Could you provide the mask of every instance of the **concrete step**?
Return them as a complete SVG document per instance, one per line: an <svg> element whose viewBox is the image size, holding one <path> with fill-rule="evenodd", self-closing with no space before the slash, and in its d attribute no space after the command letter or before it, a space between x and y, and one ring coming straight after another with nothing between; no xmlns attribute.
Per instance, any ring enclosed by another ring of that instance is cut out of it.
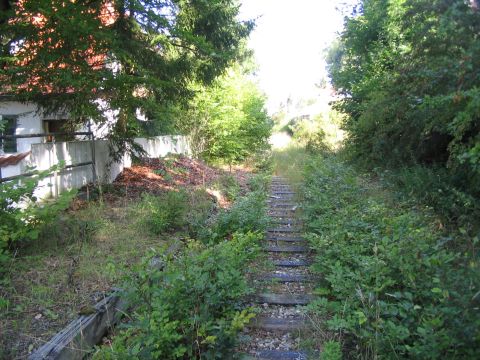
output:
<svg viewBox="0 0 480 360"><path fill-rule="evenodd" d="M293 208L298 205L292 202L271 202L267 201L268 206L270 209L287 208Z"/></svg>
<svg viewBox="0 0 480 360"><path fill-rule="evenodd" d="M288 305L292 306L299 305L306 305L310 303L314 299L313 295L301 294L282 294L266 293L261 294L257 294L255 297L255 301L262 304L265 303L273 305Z"/></svg>
<svg viewBox="0 0 480 360"><path fill-rule="evenodd" d="M301 229L302 228L296 227L280 227L278 228L273 228L267 229L267 232L270 233L300 233Z"/></svg>
<svg viewBox="0 0 480 360"><path fill-rule="evenodd" d="M267 236L266 241L276 242L295 243L305 243L306 241L306 240L300 237L268 237Z"/></svg>
<svg viewBox="0 0 480 360"><path fill-rule="evenodd" d="M311 276L305 275L282 274L281 274L266 274L259 276L258 279L264 281L275 281L283 283L292 282L311 282L312 280Z"/></svg>
<svg viewBox="0 0 480 360"><path fill-rule="evenodd" d="M272 209L267 211L267 215L271 218L289 218L293 215L295 214L295 210L276 209Z"/></svg>
<svg viewBox="0 0 480 360"><path fill-rule="evenodd" d="M272 223L276 225L302 225L302 222L290 219L279 219L277 220L273 220Z"/></svg>
<svg viewBox="0 0 480 360"><path fill-rule="evenodd" d="M240 355L240 360L307 360L308 358L306 353L301 351L293 351L271 350L258 350L255 355L243 355L245 354Z"/></svg>
<svg viewBox="0 0 480 360"><path fill-rule="evenodd" d="M279 252L296 253L300 253L307 252L310 250L306 247L302 246L265 246L263 251L279 253Z"/></svg>
<svg viewBox="0 0 480 360"><path fill-rule="evenodd" d="M275 260L277 261L273 261L273 264L278 267L306 267L311 265L311 262L300 260Z"/></svg>
<svg viewBox="0 0 480 360"><path fill-rule="evenodd" d="M260 316L253 319L247 326L251 328L256 328L263 329L267 331L299 331L307 328L307 326L304 318L300 316L293 318L286 318L288 319Z"/></svg>

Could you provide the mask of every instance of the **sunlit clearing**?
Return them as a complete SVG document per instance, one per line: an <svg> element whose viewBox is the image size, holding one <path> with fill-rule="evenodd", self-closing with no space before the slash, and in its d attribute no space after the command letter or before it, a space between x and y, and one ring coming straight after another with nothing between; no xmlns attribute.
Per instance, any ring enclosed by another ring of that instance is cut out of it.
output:
<svg viewBox="0 0 480 360"><path fill-rule="evenodd" d="M285 132L281 132L277 133L274 133L270 138L269 142L274 150L278 149L282 149L285 148L291 144L292 140L291 136Z"/></svg>

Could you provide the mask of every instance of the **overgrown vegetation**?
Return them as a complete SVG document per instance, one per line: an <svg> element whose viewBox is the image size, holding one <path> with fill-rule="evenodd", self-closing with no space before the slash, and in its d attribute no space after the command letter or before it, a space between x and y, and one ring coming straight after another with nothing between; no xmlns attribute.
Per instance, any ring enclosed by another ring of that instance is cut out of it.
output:
<svg viewBox="0 0 480 360"><path fill-rule="evenodd" d="M102 348L95 356L96 359L116 359L120 358L139 359L219 359L227 357L231 352L236 339L236 335L253 316L243 305L244 296L249 293L245 275L246 266L255 256L258 248L257 244L260 236L252 233L235 233L230 241L223 241L210 247L199 242L191 242L179 257L166 261L165 270L151 270L148 260L125 287L129 289L128 298L135 309L130 322L123 326L125 330L116 335L111 346Z"/></svg>
<svg viewBox="0 0 480 360"><path fill-rule="evenodd" d="M36 203L37 199L35 193L39 182L48 176L54 171L58 171L61 167L61 164L44 171L36 171L32 177L25 177L17 181L5 182L0 184L0 274L4 272L6 264L11 258L11 253L19 247L25 245L30 241L38 239L39 235L46 227L55 222L59 213L67 208L75 194L75 191L67 192L63 193L59 198L52 202Z"/></svg>
<svg viewBox="0 0 480 360"><path fill-rule="evenodd" d="M191 136L193 151L198 155L211 162L218 162L231 165L240 163L256 153L268 148L268 139L271 133L272 123L265 110L265 96L259 90L256 83L249 79L250 70L244 62L241 66L237 64L228 70L226 74L216 79L214 83L207 87L197 84L191 86L196 94L185 111L183 107L176 110L178 128Z"/></svg>
<svg viewBox="0 0 480 360"><path fill-rule="evenodd" d="M33 237L19 237L17 242L10 242L14 257L8 257L8 265L0 283L0 358L13 358L25 356L76 317L81 309L90 307L114 287L122 284L126 270L138 269L138 262L150 252L161 255L169 245L183 241L192 243L184 259L203 253L203 259L197 258L198 267L206 261L207 253L213 256L227 251L220 248L210 249L227 240L244 244L256 238L262 226L243 224L230 227L221 226L226 238L208 236L219 218L230 218L222 224L238 224L227 211L219 211L227 194L241 201L246 190L244 180L248 175L238 168L231 174L209 167L199 161L185 158L148 159L136 168L127 169L115 183L102 187L101 193L89 187L88 194L96 199L86 202L77 198L70 202L65 199L64 207L47 208L48 203L32 203L25 211L5 205L8 211L14 211L13 219L34 219L24 214L43 214L32 229L39 233ZM18 222L12 228L9 215L1 218L3 235L23 234L25 226L33 223ZM225 341L217 340L225 345L231 341L236 326L232 317L224 315L230 322L225 328ZM256 192L261 188L265 189L265 176L251 180L258 201L265 199ZM262 207L254 202L253 198L248 202L254 210L261 211ZM23 187L4 185L23 194L27 193ZM266 222L259 212L255 219L259 225ZM205 268L216 272L213 262ZM12 193L3 193L6 199L13 199ZM134 273L129 282L134 283L138 274ZM211 190L216 188L218 197L212 195ZM240 324L245 313L236 318ZM247 216L234 209L236 215ZM209 328L209 337L215 331ZM33 190L34 180L28 187ZM234 251L235 246L232 242L230 250ZM239 282L239 292L244 290ZM156 168L163 173L156 175ZM231 333L226 330L231 325Z"/></svg>
<svg viewBox="0 0 480 360"><path fill-rule="evenodd" d="M312 269L323 278L316 291L321 297L309 307L315 318L322 318L327 330L343 339L344 353L347 357L367 359L376 358L394 359L403 358L430 359L453 358L472 359L480 356L478 345L480 334L479 298L480 290L478 236L469 236L464 228L454 229L434 212L407 193L410 189L402 185L392 192L391 183L363 178L350 166L340 161L337 156L318 154L309 158L305 172L303 207L307 226L307 236L317 255Z"/></svg>
<svg viewBox="0 0 480 360"><path fill-rule="evenodd" d="M371 168L376 167L412 165L417 167L402 174L418 182L418 189L425 188L430 184L441 185L433 188L428 197L432 197L432 204L439 207L439 211L448 210L439 203L443 201L453 203L454 216L463 216L467 208L477 208L468 215L472 217L478 214L477 202L480 195L480 99L478 70L480 66L480 12L472 2L461 0L448 1L440 0L366 0L361 2L354 15L346 20L344 30L339 40L332 48L329 55L330 72L333 84L342 97L334 107L347 115L343 126L348 134L347 149L356 162ZM441 188L440 196L435 197L433 193ZM432 167L430 175L423 166Z"/></svg>
<svg viewBox="0 0 480 360"><path fill-rule="evenodd" d="M227 210L221 210L218 216L213 224L206 228L201 237L204 242L217 242L231 236L236 232L246 233L251 231L262 232L266 229L268 222L266 215L266 205L265 203L267 191L266 186L266 175L260 174L255 177L250 184L251 190L245 196L240 198L234 203L232 207Z"/></svg>
<svg viewBox="0 0 480 360"><path fill-rule="evenodd" d="M188 241L185 249L176 257L164 258L162 269L153 269L149 258L134 272L128 274L124 288L129 289L128 298L134 311L124 329L115 335L111 346L102 348L95 354L95 358L102 359L130 358L141 359L221 359L230 355L236 340L236 335L251 318L254 314L244 308L245 297L250 291L246 282L249 262L253 260L259 251L258 242L266 225L265 200L268 177L259 174L251 182L250 187L252 191L237 200L230 209L224 211L199 226L197 240ZM182 194L175 194L174 198L176 203ZM167 204L161 208L167 211Z"/></svg>

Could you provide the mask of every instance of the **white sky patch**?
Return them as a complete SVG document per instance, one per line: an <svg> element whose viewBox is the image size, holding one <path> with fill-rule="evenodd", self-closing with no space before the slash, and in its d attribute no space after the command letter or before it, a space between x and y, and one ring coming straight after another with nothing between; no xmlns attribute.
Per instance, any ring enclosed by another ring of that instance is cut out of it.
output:
<svg viewBox="0 0 480 360"><path fill-rule="evenodd" d="M248 19L261 17L257 19L257 26L250 37L249 44L254 51L259 68L257 73L260 86L268 97L267 107L270 113L275 112L281 102L285 102L289 97L294 101L318 96L319 91L315 86L322 78L326 78L327 74L325 68L324 51L335 38L337 33L341 31L343 23L343 15L335 8L346 0L297 0L293 2L284 0L242 0L241 13L241 19Z"/></svg>

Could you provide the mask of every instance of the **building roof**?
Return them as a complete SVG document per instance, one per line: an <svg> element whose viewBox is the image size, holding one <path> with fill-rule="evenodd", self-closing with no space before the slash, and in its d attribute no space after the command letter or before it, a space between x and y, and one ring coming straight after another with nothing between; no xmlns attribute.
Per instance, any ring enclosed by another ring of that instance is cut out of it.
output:
<svg viewBox="0 0 480 360"><path fill-rule="evenodd" d="M12 154L8 154L0 155L0 168L3 167L14 165L18 164L19 162L28 156L31 152L29 151L27 152Z"/></svg>

